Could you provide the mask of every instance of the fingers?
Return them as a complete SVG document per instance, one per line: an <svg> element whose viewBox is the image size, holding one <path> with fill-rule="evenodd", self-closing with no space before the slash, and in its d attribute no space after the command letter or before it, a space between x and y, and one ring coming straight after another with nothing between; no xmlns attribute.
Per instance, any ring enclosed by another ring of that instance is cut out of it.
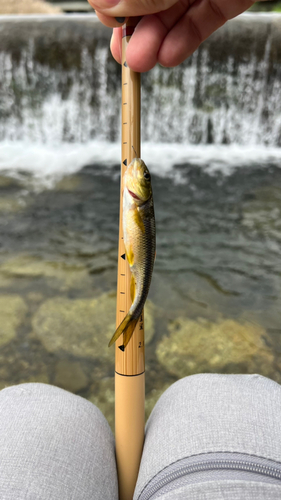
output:
<svg viewBox="0 0 281 500"><path fill-rule="evenodd" d="M133 17L152 14L167 9L177 2L177 0L88 0L91 6L97 11L105 15L113 17Z"/></svg>
<svg viewBox="0 0 281 500"><path fill-rule="evenodd" d="M156 16L152 15L150 16L145 16L137 25L128 45L126 52L126 61L128 65L133 71L140 72L146 72L153 68L157 62L157 57L161 43L167 33L167 29ZM121 52L122 48L122 28L114 28L110 46L112 54L116 61L120 63L122 58Z"/></svg>
<svg viewBox="0 0 281 500"><path fill-rule="evenodd" d="M238 15L243 12L252 5L252 0L242 0L231 2L228 0L204 0L202 1L196 0L174 26L169 32L163 41L158 56L158 61L162 66L172 67L181 63L195 51L201 43L228 20Z"/></svg>
<svg viewBox="0 0 281 500"><path fill-rule="evenodd" d="M221 9L216 7L211 0L205 1L201 2L195 2L180 19L167 35L164 40L158 55L159 62L164 66L172 67L181 63L195 51L201 43L204 40L213 32L225 23L227 19L225 15Z"/></svg>
<svg viewBox="0 0 281 500"><path fill-rule="evenodd" d="M135 29L127 48L126 53L126 60L129 67L136 72L146 72L153 68L157 62L158 54L161 44L167 33L167 28L156 15L150 15L142 18Z"/></svg>
<svg viewBox="0 0 281 500"><path fill-rule="evenodd" d="M135 71L141 72L148 71L158 62L163 66L172 67L181 63L195 51L203 40L204 40L227 21L244 11L252 5L252 0L180 0L167 10L153 15L147 15L142 18L135 30L127 47L126 58L129 67ZM121 63L121 39L122 35L120 29L114 29L111 45L112 53L117 61Z"/></svg>
<svg viewBox="0 0 281 500"><path fill-rule="evenodd" d="M104 25L112 28L121 26L126 23L127 19L128 18L122 17L120 17L116 19L115 17L108 16L97 11L96 10L96 14L99 19Z"/></svg>
<svg viewBox="0 0 281 500"><path fill-rule="evenodd" d="M169 30L177 22L188 7L190 0L181 0L169 9L156 15L144 16L138 24L131 38L127 48L126 59L128 66L133 70L139 72L144 72L150 70L157 63L159 50L163 41ZM120 30L114 29L111 44L111 48L112 54L117 62L121 62L121 39L122 35Z"/></svg>
<svg viewBox="0 0 281 500"><path fill-rule="evenodd" d="M111 52L115 60L120 64L121 64L122 60L122 28L115 28L114 27L110 45Z"/></svg>

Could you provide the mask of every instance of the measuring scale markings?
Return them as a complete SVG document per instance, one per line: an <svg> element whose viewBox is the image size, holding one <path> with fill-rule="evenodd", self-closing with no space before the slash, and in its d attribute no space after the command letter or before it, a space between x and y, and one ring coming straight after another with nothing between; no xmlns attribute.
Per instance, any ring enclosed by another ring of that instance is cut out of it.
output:
<svg viewBox="0 0 281 500"><path fill-rule="evenodd" d="M138 473L144 438L144 400L145 390L144 339L143 330L139 331L139 321L133 335L125 350L122 350L123 342L123 335L116 341L115 358L115 439L120 500L132 500ZM127 167L133 159L132 144L137 152L135 156L140 157L140 75L130 70L127 66L125 53L130 38L139 19L129 19L122 31L122 103L129 103L122 106L122 139L120 205L120 221L118 263L118 290L126 293L117 293L117 303L116 328L120 324L131 305L131 274L128 261L122 258L125 252L124 240L122 238L123 227L122 220L123 177Z"/></svg>
<svg viewBox="0 0 281 500"><path fill-rule="evenodd" d="M124 57L122 64L122 147L121 174L121 181L120 202L123 206L123 177L128 166L135 156L140 158L140 75L135 73L130 70ZM116 343L117 350L116 367L116 372L126 374L127 376L139 374L144 372L144 324L143 319L138 321L132 338L125 350L120 352L120 346L122 346L123 334ZM118 302L116 322L117 327L121 323L129 310L131 306L131 271L126 256L123 235L123 221L121 216L120 223L120 228L121 234L119 238L119 267ZM123 29L123 40L129 41L129 37L133 34L134 26L126 26L126 30Z"/></svg>

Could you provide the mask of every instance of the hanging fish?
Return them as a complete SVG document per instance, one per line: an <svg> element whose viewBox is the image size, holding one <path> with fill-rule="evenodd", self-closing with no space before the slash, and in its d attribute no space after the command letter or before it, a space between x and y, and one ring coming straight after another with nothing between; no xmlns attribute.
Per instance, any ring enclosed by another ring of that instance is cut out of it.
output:
<svg viewBox="0 0 281 500"><path fill-rule="evenodd" d="M134 158L126 170L124 177L123 204L123 232L126 257L128 261L132 275L131 280L131 290L132 304L126 316L118 327L109 343L110 347L123 332L123 345L118 347L123 351L127 345L133 333L144 306L148 293L151 281L155 257L156 243L155 218L150 173L144 162L138 158Z"/></svg>

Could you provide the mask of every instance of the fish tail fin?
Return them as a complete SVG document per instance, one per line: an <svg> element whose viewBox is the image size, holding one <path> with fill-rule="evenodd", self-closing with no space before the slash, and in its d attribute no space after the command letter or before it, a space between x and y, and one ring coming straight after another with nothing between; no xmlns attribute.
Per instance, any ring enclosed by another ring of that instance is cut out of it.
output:
<svg viewBox="0 0 281 500"><path fill-rule="evenodd" d="M127 346L132 336L135 329L136 325L138 321L138 318L132 318L131 316L131 320L128 324L126 328L123 332L123 345L119 346L120 350L124 351L126 346Z"/></svg>
<svg viewBox="0 0 281 500"><path fill-rule="evenodd" d="M126 346L127 346L136 326L138 319L139 318L134 318L129 312L116 330L114 334L109 343L109 347L117 340L122 333L123 333L124 337L123 338L123 345L119 346L119 348L123 351L124 351Z"/></svg>

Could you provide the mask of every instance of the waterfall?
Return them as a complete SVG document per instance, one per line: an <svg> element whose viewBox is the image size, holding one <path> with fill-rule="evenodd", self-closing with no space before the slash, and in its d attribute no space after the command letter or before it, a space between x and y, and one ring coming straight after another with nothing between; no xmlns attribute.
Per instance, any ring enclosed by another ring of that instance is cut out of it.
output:
<svg viewBox="0 0 281 500"><path fill-rule="evenodd" d="M230 22L215 33L183 64L173 69L157 67L142 76L142 137L143 141L191 144L231 144L281 146L281 15L245 14ZM120 128L120 67L112 58L108 49L110 30L99 24L94 15L81 16L30 16L15 18L3 16L0 22L1 37L0 48L0 141L6 140L51 143L77 142L85 143L93 139L113 142L119 140Z"/></svg>

